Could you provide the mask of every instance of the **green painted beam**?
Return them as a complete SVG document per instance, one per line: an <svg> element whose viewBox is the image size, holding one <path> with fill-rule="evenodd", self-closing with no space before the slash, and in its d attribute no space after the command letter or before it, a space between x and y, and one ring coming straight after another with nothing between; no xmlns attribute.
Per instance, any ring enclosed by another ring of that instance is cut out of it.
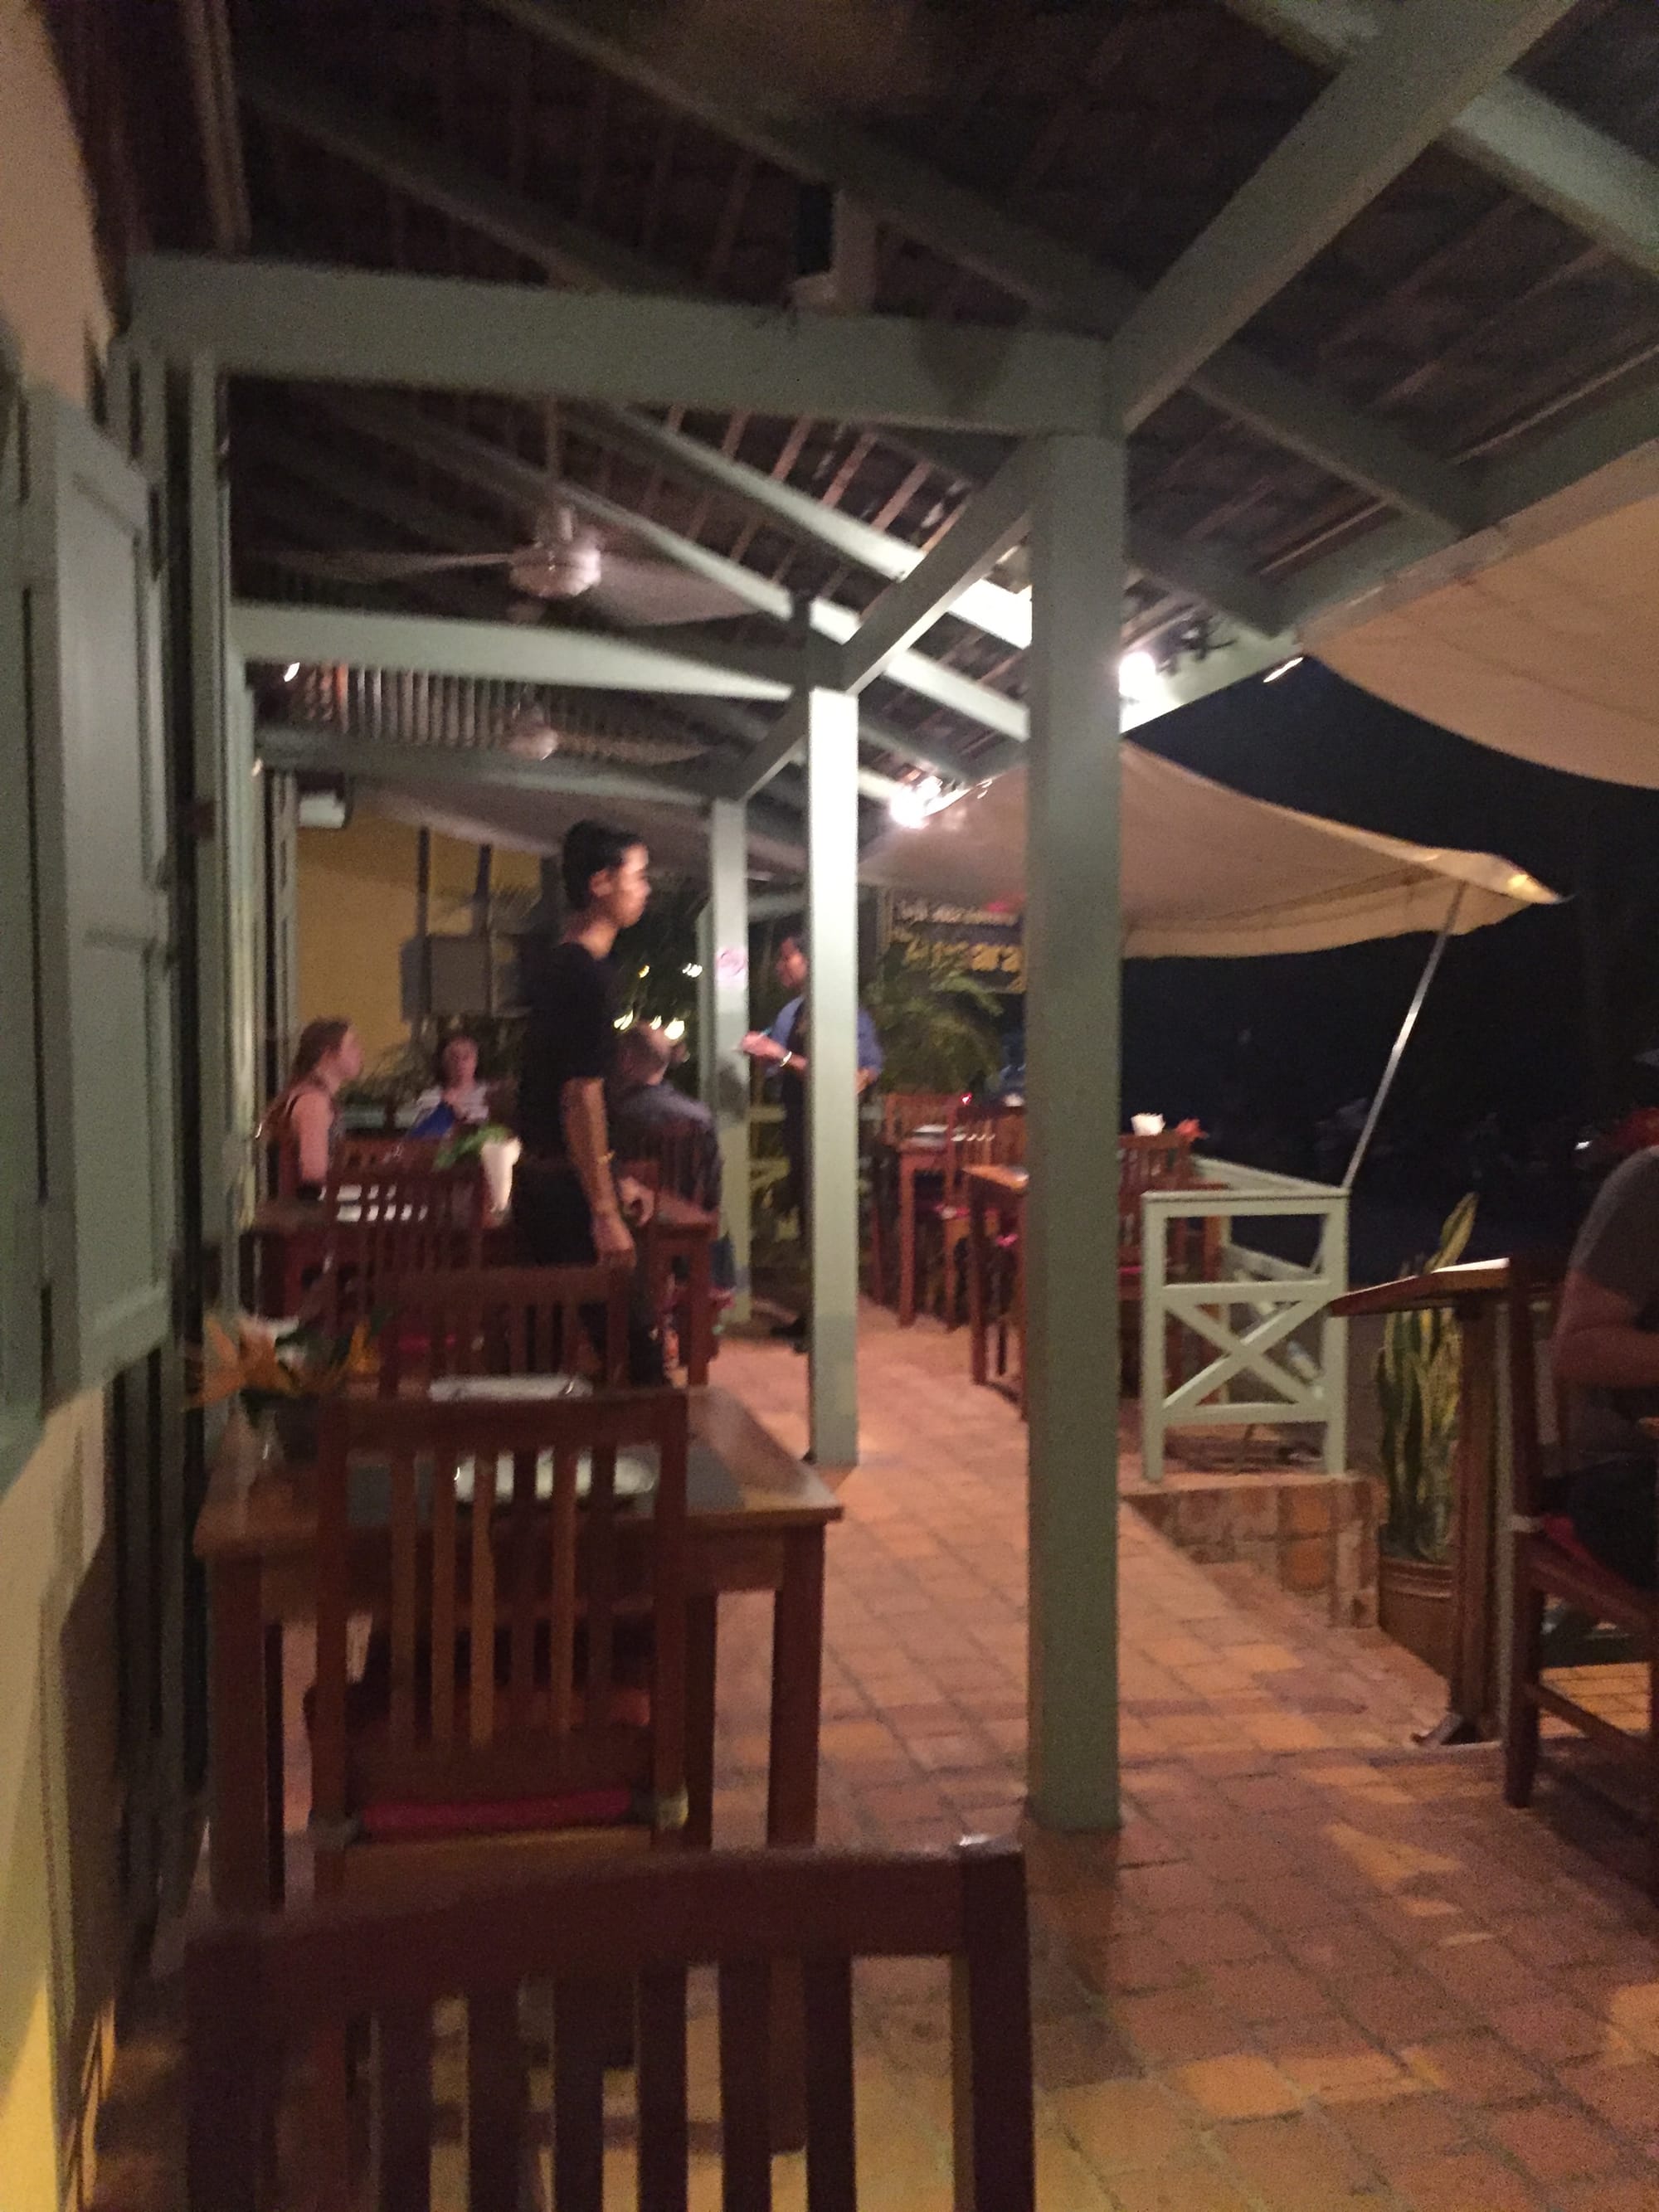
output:
<svg viewBox="0 0 1659 2212"><path fill-rule="evenodd" d="M130 269L134 326L170 359L210 356L227 372L285 380L407 385L415 377L424 388L817 416L867 422L957 422L1022 436L1038 430L1098 428L1102 419L1101 346L1093 339L1040 330L1000 331L866 316L811 316L678 299L550 291L543 287L274 263L161 255L137 258Z"/></svg>
<svg viewBox="0 0 1659 2212"><path fill-rule="evenodd" d="M764 699L788 697L793 684L653 649L629 640L573 629L361 612L317 606L239 601L232 608L232 629L238 647L248 661L343 664L585 688Z"/></svg>
<svg viewBox="0 0 1659 2212"><path fill-rule="evenodd" d="M807 1157L811 1199L810 1209L809 1424L811 1456L821 1468L850 1468L858 1460L857 1322L859 1237L856 1014L858 952L857 707L847 694L815 689L806 696L808 812L807 931L811 963L807 988Z"/></svg>
<svg viewBox="0 0 1659 2212"><path fill-rule="evenodd" d="M684 775L664 771L645 773L554 757L545 761L522 758L491 747L407 744L340 736L330 730L263 721L255 732L258 756L270 769L349 776L379 782L582 793L597 800L630 800L700 809L709 802L708 787Z"/></svg>
<svg viewBox="0 0 1659 2212"><path fill-rule="evenodd" d="M1568 0L1400 0L1382 33L1333 82L1122 325L1112 343L1109 374L1125 428L1137 427L1212 356L1423 151L1468 100L1519 57L1574 3Z"/></svg>
<svg viewBox="0 0 1659 2212"><path fill-rule="evenodd" d="M1121 814L1116 629L1100 615L1123 559L1124 452L1108 441L1054 439L1042 448L1031 540L1036 627L1030 665L1032 721L1027 789L1026 882L1028 1197L1024 1213L1025 1383L1030 1428L1030 1782L1032 1812L1042 1825L1061 1830L1111 1829L1119 1823L1117 1755L1118 1273L1116 1266L1121 927L1118 874Z"/></svg>
<svg viewBox="0 0 1659 2212"><path fill-rule="evenodd" d="M940 539L908 574L892 583L864 614L840 655L838 688L856 694L890 669L964 591L984 578L1000 558L1024 538L1031 496L1031 466L1028 450L1021 447L1005 464L990 483L961 507Z"/></svg>
<svg viewBox="0 0 1659 2212"><path fill-rule="evenodd" d="M749 1025L749 926L746 831L744 805L720 799L711 806L709 817L708 994L712 1015L712 1095L708 1101L715 1116L723 1164L723 1225L731 1241L735 1267L734 1317L746 1320L750 1310L751 1231L750 1139L750 1064L740 1048Z"/></svg>
<svg viewBox="0 0 1659 2212"><path fill-rule="evenodd" d="M659 44L619 21L608 0L486 0L486 5L547 41L560 45L799 178L834 184L875 210L893 229L994 283L1049 319L1109 337L1117 331L1143 296L1132 281L1050 235L1011 218L994 200L954 184L929 167L846 125L809 118L801 101L787 117L765 111L754 88L738 86L731 74L696 78L695 52L681 48L669 70ZM1386 421L1363 413L1234 343L1196 368L1191 386L1206 402L1405 512L1462 521L1468 497L1456 470L1416 448Z"/></svg>
<svg viewBox="0 0 1659 2212"><path fill-rule="evenodd" d="M1659 276L1659 167L1516 76L1508 75L1480 93L1447 126L1446 143L1474 164L1649 276ZM1383 12L1358 0L1225 0L1231 10L1322 66L1340 69L1376 39L1387 19Z"/></svg>

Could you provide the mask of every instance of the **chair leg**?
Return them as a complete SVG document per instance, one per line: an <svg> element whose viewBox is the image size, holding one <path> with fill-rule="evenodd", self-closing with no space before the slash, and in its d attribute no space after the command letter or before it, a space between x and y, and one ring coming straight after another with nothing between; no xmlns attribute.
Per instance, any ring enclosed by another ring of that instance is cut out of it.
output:
<svg viewBox="0 0 1659 2212"><path fill-rule="evenodd" d="M1659 1903L1659 1645L1649 1651L1650 1694L1647 1826L1646 1882L1650 1896Z"/></svg>
<svg viewBox="0 0 1659 2212"><path fill-rule="evenodd" d="M1540 1718L1539 1708L1529 1693L1539 1680L1545 1600L1543 1592L1532 1584L1525 1565L1525 1538L1517 1541L1514 1577L1514 1607L1509 1672L1507 1724L1505 1735L1504 1793L1508 1804L1523 1808L1530 1802L1537 1763Z"/></svg>

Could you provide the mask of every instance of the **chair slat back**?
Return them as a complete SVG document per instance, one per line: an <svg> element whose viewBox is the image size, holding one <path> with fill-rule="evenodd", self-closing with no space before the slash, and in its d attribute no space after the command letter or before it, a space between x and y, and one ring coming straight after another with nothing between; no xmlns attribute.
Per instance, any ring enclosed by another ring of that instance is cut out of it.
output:
<svg viewBox="0 0 1659 2212"><path fill-rule="evenodd" d="M526 1980L550 1981L554 1989L551 2109L555 2201L562 2212L598 2212L606 2165L602 1985L612 1977L635 1984L638 2077L635 2200L643 2212L683 2212L688 2199L687 1968L718 1967L723 2203L734 2212L770 2207L770 2104L780 1971L805 1984L807 2201L816 2212L854 2212L854 1961L860 1957L942 1957L951 1960L956 2203L1024 2212L1035 2204L1028 1940L1023 1859L1012 1844L927 1854L757 1853L665 1855L491 1894L434 1896L417 1907L303 1905L283 1914L210 1926L191 1944L186 1970L190 2204L193 2212L256 2212L262 2201L262 2146L283 2057L354 2018L376 2022L380 2059L378 2203L383 2212L427 2202L421 2135L454 2134L454 2113L441 2111L433 2078L433 2007L464 1996L467 2008L465 2128L472 2212L518 2212L526 2110L526 2057L514 2033L514 1992Z"/></svg>
<svg viewBox="0 0 1659 2212"><path fill-rule="evenodd" d="M313 1725L313 1799L319 1837L346 1835L366 1803L454 1806L629 1790L651 1802L660 1823L671 1824L684 1798L687 1400L665 1389L549 1401L339 1400L324 1407L319 1468L318 1666ZM353 1728L346 1657L352 1547L364 1540L367 1520L383 1527L392 1560L386 1717L371 1730ZM635 1633L651 1623L648 1716L622 1698L616 1661L622 1625ZM616 1496L618 1455L654 1449L659 1472L649 1509ZM363 1498L371 1465L383 1470L380 1509Z"/></svg>
<svg viewBox="0 0 1659 2212"><path fill-rule="evenodd" d="M1142 1243L1141 1197L1149 1188L1188 1187L1192 1179L1192 1134L1167 1131L1155 1135L1131 1134L1119 1137L1119 1255L1121 1266L1139 1264Z"/></svg>
<svg viewBox="0 0 1659 2212"><path fill-rule="evenodd" d="M434 1269L480 1267L487 1199L481 1170L475 1164L439 1170L427 1159L414 1164L398 1159L381 1166L334 1164L325 1194L326 1256L320 1290L325 1315L337 1327L368 1318L379 1303L381 1285L387 1279Z"/></svg>
<svg viewBox="0 0 1659 2212"><path fill-rule="evenodd" d="M376 1176L394 1170L416 1170L434 1168L438 1147L436 1140L392 1135L356 1135L341 1137L331 1162L331 1181L348 1182L366 1172Z"/></svg>
<svg viewBox="0 0 1659 2212"><path fill-rule="evenodd" d="M887 1094L883 1102L883 1136L890 1146L901 1142L921 1127L943 1125L949 1133L960 1103L960 1094L892 1093Z"/></svg>
<svg viewBox="0 0 1659 2212"><path fill-rule="evenodd" d="M612 1127L617 1168L652 1189L669 1192L705 1208L711 1204L708 1130L692 1120L667 1121L648 1127L631 1127L621 1119Z"/></svg>
<svg viewBox="0 0 1659 2212"><path fill-rule="evenodd" d="M960 1195L963 1177L968 1169L977 1166L1024 1164L1025 1121L1024 1114L995 1109L969 1111L964 1109L957 1113L946 1153L946 1196L951 1200Z"/></svg>
<svg viewBox="0 0 1659 2212"><path fill-rule="evenodd" d="M1565 1271L1557 1258L1522 1255L1509 1261L1509 1284L1504 1295L1503 1324L1506 1338L1513 1510L1518 1516L1534 1516L1542 1511L1546 1464L1540 1413L1537 1311L1540 1304L1546 1305L1552 1328ZM1557 1402L1557 1431L1563 1427L1563 1410Z"/></svg>
<svg viewBox="0 0 1659 2212"><path fill-rule="evenodd" d="M396 1276L380 1283L377 1297L387 1321L381 1334L381 1394L393 1396L441 1376L479 1375L585 1374L617 1388L627 1382L629 1274L625 1267L597 1266L459 1267Z"/></svg>

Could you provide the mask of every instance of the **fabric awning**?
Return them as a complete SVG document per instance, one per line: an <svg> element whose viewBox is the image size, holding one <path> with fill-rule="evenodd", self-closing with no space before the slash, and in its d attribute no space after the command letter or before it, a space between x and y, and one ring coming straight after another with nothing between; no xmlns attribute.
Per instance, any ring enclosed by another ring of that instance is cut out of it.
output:
<svg viewBox="0 0 1659 2212"><path fill-rule="evenodd" d="M1412 568L1352 605L1305 627L1305 645L1337 673L1397 706L1477 742L1546 766L1626 784L1659 788L1659 450L1645 447L1565 494Z"/></svg>
<svg viewBox="0 0 1659 2212"><path fill-rule="evenodd" d="M1301 951L1442 928L1455 906L1455 932L1462 935L1534 905L1555 903L1555 895L1508 860L1495 856L1418 846L1249 798L1126 742L1123 746L1121 864L1125 951L1129 957L1227 957ZM929 899L980 907L1024 901L1026 769L1015 769L911 830L893 827L866 856L865 881Z"/></svg>

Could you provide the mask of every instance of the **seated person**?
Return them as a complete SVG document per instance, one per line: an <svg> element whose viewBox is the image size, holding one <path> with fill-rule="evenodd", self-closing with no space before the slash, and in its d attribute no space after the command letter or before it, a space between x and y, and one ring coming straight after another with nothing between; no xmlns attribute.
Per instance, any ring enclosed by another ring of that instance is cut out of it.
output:
<svg viewBox="0 0 1659 2212"><path fill-rule="evenodd" d="M362 1073L362 1050L350 1022L342 1018L325 1018L309 1022L301 1031L288 1085L266 1109L258 1133L259 1140L279 1148L278 1194L319 1200L323 1193L341 1127L337 1093Z"/></svg>
<svg viewBox="0 0 1659 2212"><path fill-rule="evenodd" d="M610 1124L613 1147L619 1158L652 1158L665 1154L677 1164L672 1185L678 1194L718 1214L722 1194L722 1160L714 1118L708 1109L665 1080L677 1048L660 1027L635 1024L620 1034L611 1097ZM711 1250L711 1276L715 1289L730 1291L734 1282L734 1263L729 1237L718 1237Z"/></svg>
<svg viewBox="0 0 1659 2212"><path fill-rule="evenodd" d="M1552 1348L1553 1375L1569 1391L1565 1475L1560 1500L1581 1545L1600 1563L1638 1589L1659 1588L1659 1516L1656 1513L1656 1485L1659 1480L1659 1448L1639 1425L1644 1418L1659 1414L1659 1150L1646 1149L1627 1159L1606 1180L1591 1208L1571 1254Z"/></svg>
<svg viewBox="0 0 1659 2212"><path fill-rule="evenodd" d="M414 1103L414 1117L407 1133L414 1139L443 1139L462 1127L484 1125L491 1120L489 1091L477 1079L478 1048L473 1038L458 1033L447 1039L438 1051L434 1069L438 1082L418 1096Z"/></svg>

